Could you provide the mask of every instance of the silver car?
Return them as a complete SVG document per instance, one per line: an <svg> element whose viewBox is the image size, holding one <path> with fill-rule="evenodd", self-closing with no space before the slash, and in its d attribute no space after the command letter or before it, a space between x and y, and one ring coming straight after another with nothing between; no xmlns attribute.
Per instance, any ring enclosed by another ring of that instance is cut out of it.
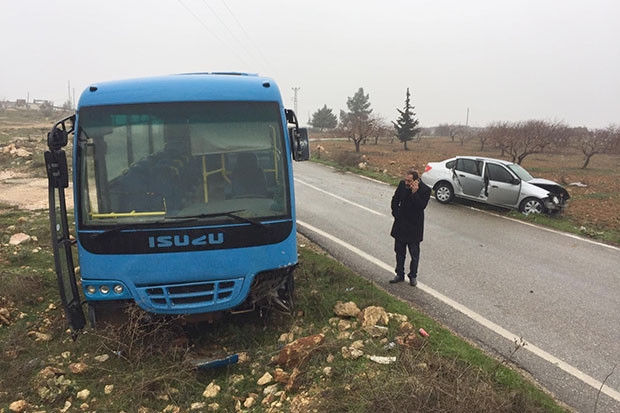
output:
<svg viewBox="0 0 620 413"><path fill-rule="evenodd" d="M421 177L422 181L434 190L436 199L441 203L448 203L457 197L502 207L517 209L525 214L536 213L555 213L562 210L570 196L562 186L552 181L540 178L534 178L520 165L503 160L471 156L461 156L438 162L428 163Z"/></svg>

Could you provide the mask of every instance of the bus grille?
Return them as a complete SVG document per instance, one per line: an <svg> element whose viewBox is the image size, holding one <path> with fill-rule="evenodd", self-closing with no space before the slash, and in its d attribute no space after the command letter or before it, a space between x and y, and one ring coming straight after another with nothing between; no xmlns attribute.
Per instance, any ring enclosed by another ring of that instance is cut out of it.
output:
<svg viewBox="0 0 620 413"><path fill-rule="evenodd" d="M243 278L230 280L185 284L157 286L143 286L140 288L150 301L152 306L156 309L181 311L185 309L190 310L225 303L234 299L239 292L243 283Z"/></svg>

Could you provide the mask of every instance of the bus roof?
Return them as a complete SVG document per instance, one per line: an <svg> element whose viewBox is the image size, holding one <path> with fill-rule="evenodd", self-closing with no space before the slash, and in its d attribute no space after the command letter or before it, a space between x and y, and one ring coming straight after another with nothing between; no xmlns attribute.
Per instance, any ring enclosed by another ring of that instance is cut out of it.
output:
<svg viewBox="0 0 620 413"><path fill-rule="evenodd" d="M79 100L78 107L89 106L162 102L187 101L275 101L281 103L281 96L278 86L272 79L254 74L240 73L219 73L193 73L179 74L101 82L92 84L84 90Z"/></svg>

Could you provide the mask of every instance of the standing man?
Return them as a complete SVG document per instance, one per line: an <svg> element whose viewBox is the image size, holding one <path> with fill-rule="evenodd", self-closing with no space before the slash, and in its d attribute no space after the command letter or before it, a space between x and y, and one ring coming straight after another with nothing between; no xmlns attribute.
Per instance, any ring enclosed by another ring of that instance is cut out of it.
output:
<svg viewBox="0 0 620 413"><path fill-rule="evenodd" d="M406 173L405 179L401 180L391 200L391 208L394 221L390 235L395 238L396 267L395 269L396 275L389 283L396 283L404 281L404 267L407 248L411 258L408 276L411 286L417 286L417 274L420 252L420 244L423 240L424 224L424 211L430 199L431 189L420 180L418 172L412 167Z"/></svg>

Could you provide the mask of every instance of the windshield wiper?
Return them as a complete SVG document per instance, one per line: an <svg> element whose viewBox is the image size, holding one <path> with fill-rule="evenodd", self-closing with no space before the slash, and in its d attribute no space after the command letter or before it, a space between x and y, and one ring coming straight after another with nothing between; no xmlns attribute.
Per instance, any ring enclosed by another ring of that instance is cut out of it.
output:
<svg viewBox="0 0 620 413"><path fill-rule="evenodd" d="M200 214L188 216L166 217L166 220L172 220L183 223L188 222L192 222L204 219L220 217L224 216L229 217L241 222L249 223L255 226L263 228L267 228L267 226L261 222L256 220L238 215L239 212L242 212L246 210L236 210L232 211L204 214Z"/></svg>

